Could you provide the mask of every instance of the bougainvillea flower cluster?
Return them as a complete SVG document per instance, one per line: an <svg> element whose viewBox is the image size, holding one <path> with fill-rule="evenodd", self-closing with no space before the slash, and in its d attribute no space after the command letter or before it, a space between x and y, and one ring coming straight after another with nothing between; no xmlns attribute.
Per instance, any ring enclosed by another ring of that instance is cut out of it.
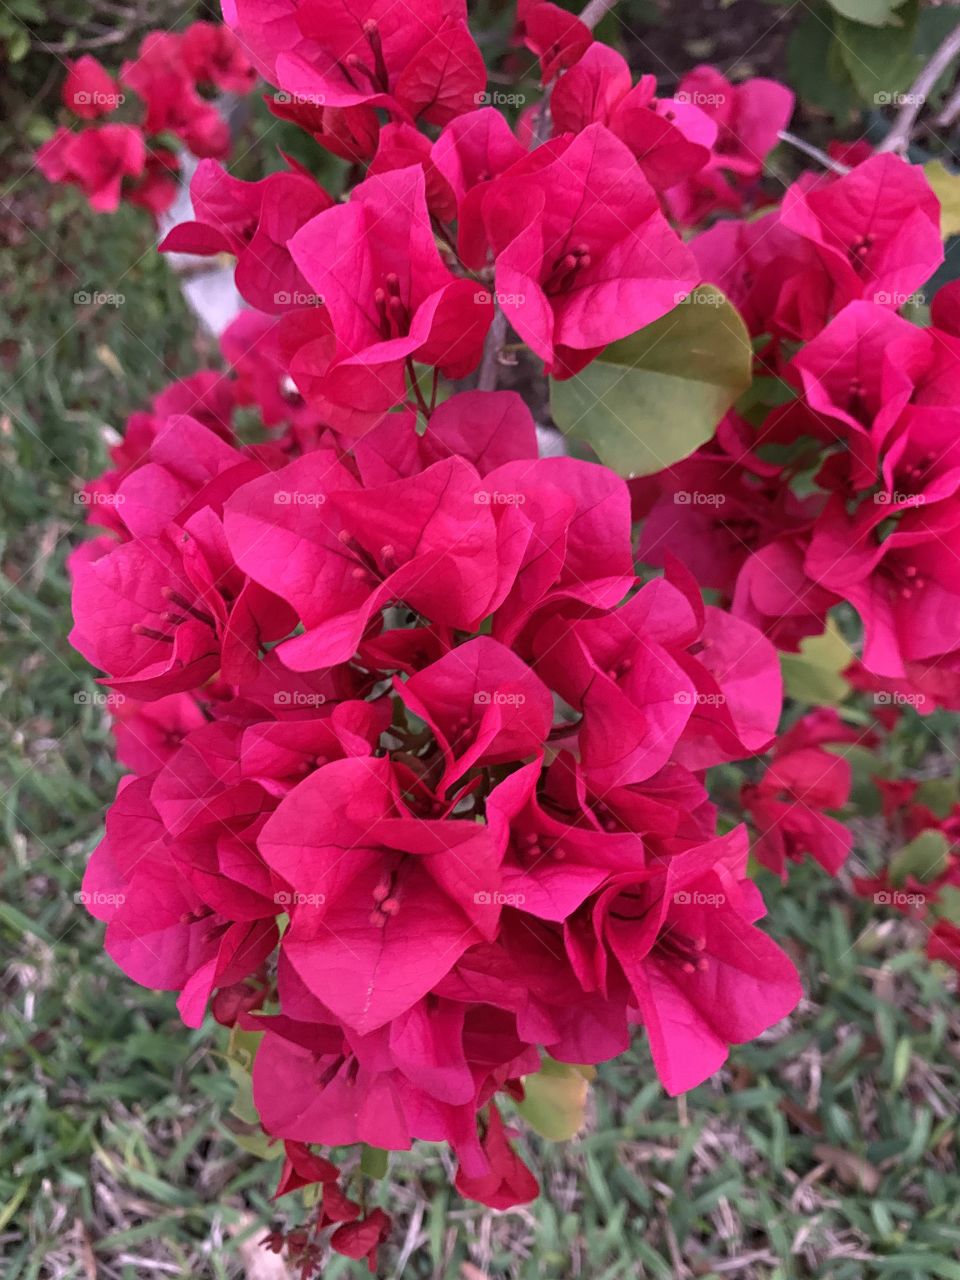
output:
<svg viewBox="0 0 960 1280"><path fill-rule="evenodd" d="M914 692L920 712L960 705L960 584L955 547L960 517L960 458L956 444L956 401L960 388L954 285L938 293L930 327L922 329L896 313L905 306L922 302L921 288L943 260L938 203L921 172L892 155L877 155L844 174L802 180L788 190L779 209L751 222L723 220L691 242L701 270L735 299L760 346L759 371L774 391L772 408L762 403L723 421L714 439L692 457L635 486L636 512L647 515L640 554L659 563L668 546L684 557L702 585L720 590L738 615L761 627L781 648L794 649L804 637L822 633L828 612L845 601L857 611L864 629L862 665L881 685ZM675 493L697 490L721 496L718 502L688 507L675 504Z"/></svg>
<svg viewBox="0 0 960 1280"><path fill-rule="evenodd" d="M98 210L138 197L159 163L146 134L174 134L200 158L191 183L193 217L167 234L162 250L232 257L244 309L221 338L228 369L177 381L138 414L85 496L99 533L73 553L75 643L113 691L117 755L126 769L83 886L114 960L138 983L174 992L183 1022L197 1027L207 1013L257 1042L252 1095L265 1133L284 1145L279 1195L317 1184L323 1199L310 1228L267 1237L309 1277L322 1266L321 1230L334 1250L371 1263L390 1226L333 1149L407 1150L416 1139L450 1144L460 1192L500 1210L535 1197L538 1183L518 1151L511 1109L543 1062L592 1065L622 1053L639 1027L670 1093L691 1089L793 1009L801 991L793 963L760 925L765 906L747 868L749 853L780 877L805 856L836 875L849 854L850 747L865 733L829 708L795 716L782 736L779 650L795 650L846 603L863 621L863 652L847 674L858 690L894 689L924 709L960 705L960 559L950 549L960 526L956 288L938 294L928 329L899 315L942 262L938 204L922 174L895 157L847 149L827 176L804 175L772 206L763 166L793 108L789 90L766 79L734 84L700 66L664 98L580 19L548 3L520 3L510 56L535 57L545 95L512 122L489 101L486 69L460 0L401 7L379 0L233 0L219 25L150 35L120 78L146 102L143 127L112 122L57 136L40 154L48 177L80 184ZM629 482L596 460L539 454L537 424L523 396L495 385L512 353L558 383L577 378L612 344L664 319L706 279L726 291L755 341L755 383L704 445L667 469ZM249 182L222 167L225 138L197 84L243 93L260 73L271 111L350 164L342 188L326 190L299 160ZM90 58L71 67L64 99L87 122L105 114L115 81ZM733 812L708 791L708 770L748 761ZM950 826L897 792L913 834ZM258 444L234 428L251 406L265 429ZM954 945L944 918L931 955ZM946 893L957 877L950 863L933 888Z"/></svg>
<svg viewBox="0 0 960 1280"><path fill-rule="evenodd" d="M92 124L75 131L61 126L37 154L37 165L48 180L77 185L97 212L114 212L122 200L160 214L170 206L177 195L180 158L171 143L177 141L196 157L224 157L230 149L229 127L218 108L204 94L219 92L248 93L256 81L256 71L233 32L221 24L199 20L180 32L151 32L143 39L136 57L123 63L117 80L89 53L70 63L61 96L65 109L87 123L122 112L129 90L143 101L142 116L135 122Z"/></svg>

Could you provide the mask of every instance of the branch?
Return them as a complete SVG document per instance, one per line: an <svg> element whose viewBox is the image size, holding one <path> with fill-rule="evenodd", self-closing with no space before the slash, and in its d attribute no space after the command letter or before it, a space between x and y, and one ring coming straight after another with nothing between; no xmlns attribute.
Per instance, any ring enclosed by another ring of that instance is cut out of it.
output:
<svg viewBox="0 0 960 1280"><path fill-rule="evenodd" d="M477 390L492 391L496 389L499 373L499 356L507 335L507 323L506 318L500 307L496 305L493 319L485 341L483 355L477 382Z"/></svg>
<svg viewBox="0 0 960 1280"><path fill-rule="evenodd" d="M960 114L960 87L958 87L950 97L935 120L935 124L940 128L950 128Z"/></svg>
<svg viewBox="0 0 960 1280"><path fill-rule="evenodd" d="M908 93L904 95L902 104L890 131L876 149L879 152L893 152L904 155L909 146L917 118L926 101L940 77L960 52L960 25L958 25L946 37L916 78Z"/></svg>
<svg viewBox="0 0 960 1280"><path fill-rule="evenodd" d="M846 174L850 172L849 166L845 165L831 157L824 151L794 134L785 130L778 133L780 140L796 148L828 169L841 175Z"/></svg>
<svg viewBox="0 0 960 1280"><path fill-rule="evenodd" d="M579 16L581 22L592 31L603 18L616 4L616 0L590 0Z"/></svg>

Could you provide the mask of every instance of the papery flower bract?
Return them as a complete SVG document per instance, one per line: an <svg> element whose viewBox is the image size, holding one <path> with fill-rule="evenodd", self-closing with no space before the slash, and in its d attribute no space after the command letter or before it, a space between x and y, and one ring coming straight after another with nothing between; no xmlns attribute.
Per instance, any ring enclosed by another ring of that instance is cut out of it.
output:
<svg viewBox="0 0 960 1280"><path fill-rule="evenodd" d="M308 222L289 242L293 259L313 289L323 298L331 319L335 345L327 365L318 369L318 391L337 426L336 413L340 405L380 415L404 399L408 361L433 364L449 377L461 377L476 367L493 311L491 295L468 279L455 277L443 264L435 244L426 204L423 169L414 166L367 179L354 190L349 204L327 210ZM363 289L362 305L358 305L357 282Z"/></svg>
<svg viewBox="0 0 960 1280"><path fill-rule="evenodd" d="M119 207L124 179L140 177L148 158L142 133L132 125L108 124L73 133L61 128L37 152L37 166L47 179L54 182L67 182L79 187L97 212L113 212Z"/></svg>
<svg viewBox="0 0 960 1280"><path fill-rule="evenodd" d="M575 15L548 0L519 0L517 8L517 38L540 59L541 83L546 86L563 70L574 65L592 43L593 35L589 28Z"/></svg>
<svg viewBox="0 0 960 1280"><path fill-rule="evenodd" d="M694 1086L718 1069L727 1056L728 1046L751 1039L793 1009L801 993L796 971L786 955L754 923L763 910L759 894L744 874L748 850L745 830L741 827L711 843L672 857L667 865L641 875L625 875L602 893L593 919L623 970L640 1009L659 1076L672 1095Z"/></svg>
<svg viewBox="0 0 960 1280"><path fill-rule="evenodd" d="M710 149L716 140L717 126L690 98L658 99L655 95L656 81L654 76L643 76L635 87L628 64L615 50L595 42L560 80L551 96L550 109L555 133L579 133L592 122L604 124L632 150L650 184L659 190L672 187L702 169L710 159Z"/></svg>
<svg viewBox="0 0 960 1280"><path fill-rule="evenodd" d="M475 105L486 84L486 72L482 58L466 24L463 0L428 0L415 9L399 7L388 0L367 0L351 7L342 0L310 0L299 7L288 0L273 0L274 16L265 24L252 0L238 0L236 25L272 65L268 75L281 89L304 100L342 109L362 105L383 108L397 117L442 125Z"/></svg>
<svg viewBox="0 0 960 1280"><path fill-rule="evenodd" d="M581 369L608 343L628 335L671 310L698 282L693 258L663 217L655 195L626 146L603 125L593 124L571 140L557 139L540 149L531 160L520 161L492 184L483 199L483 216L496 263L496 287L501 306L509 320L554 376L570 377Z"/></svg>
<svg viewBox="0 0 960 1280"><path fill-rule="evenodd" d="M853 835L841 821L827 815L824 810L840 810L850 798L852 775L849 761L822 748L833 742L858 741L854 731L842 725L835 713L831 723L816 715L802 718L778 741L771 763L758 783L744 787L741 799L758 832L753 851L759 862L786 880L788 862L799 862L805 854L813 857L828 873L836 875L852 847Z"/></svg>
<svg viewBox="0 0 960 1280"><path fill-rule="evenodd" d="M63 86L61 97L64 105L77 116L86 120L93 120L114 110L121 104L122 99L116 82L97 59L87 53L68 64L68 73Z"/></svg>
<svg viewBox="0 0 960 1280"><path fill-rule="evenodd" d="M237 256L236 279L237 289L251 305L266 313L279 313L307 305L309 285L295 265L287 246L296 231L322 210L333 205L330 196L311 179L297 173L277 173L253 183L234 178L215 161L207 159L199 163L189 186L196 219L176 225L161 242L160 251L206 255L228 252Z"/></svg>
<svg viewBox="0 0 960 1280"><path fill-rule="evenodd" d="M486 828L471 821L422 817L405 810L388 760L369 758L332 763L316 771L285 798L262 832L258 843L270 866L302 895L305 905L294 908L282 949L309 988L343 1023L361 1033L371 1032L410 1008L451 969L469 943L494 937L499 908L494 901L501 853ZM422 946L425 934L430 936L430 947Z"/></svg>
<svg viewBox="0 0 960 1280"><path fill-rule="evenodd" d="M223 24L197 20L183 31L180 49L185 68L195 82L209 82L221 90L243 94L249 92L256 82L256 71L249 61L234 33Z"/></svg>

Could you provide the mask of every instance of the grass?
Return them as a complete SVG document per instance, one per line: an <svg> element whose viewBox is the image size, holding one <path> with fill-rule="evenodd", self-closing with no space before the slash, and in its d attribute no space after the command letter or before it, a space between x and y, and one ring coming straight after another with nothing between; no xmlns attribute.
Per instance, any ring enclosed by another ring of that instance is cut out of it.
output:
<svg viewBox="0 0 960 1280"><path fill-rule="evenodd" d="M101 928L72 899L116 781L103 709L91 700L93 678L65 641L70 625L65 557L82 534L84 509L73 500L81 480L103 467L107 434L173 376L191 371L212 355L197 339L175 283L153 251L145 220L134 211L96 220L70 192L55 194L29 175L6 197L13 254L0 255L0 429L3 639L0 643L0 809L7 852L0 875L0 949L7 958L0 1009L0 1249L5 1280L141 1280L156 1276L275 1279L274 1260L252 1244L273 1212L269 1200L277 1165L251 1157L235 1140L231 1085L216 1030L187 1031L177 1020L172 999L129 984L100 951ZM806 1001L788 1023L734 1054L722 1076L677 1102L662 1094L643 1046L601 1070L582 1137L557 1146L524 1136L545 1192L535 1206L500 1216L463 1202L449 1189L447 1153L431 1146L393 1161L380 1198L397 1219L385 1275L408 1277L625 1280L705 1277L753 1280L960 1278L960 1203L956 1100L960 1093L960 1019L954 989L918 954L915 924L875 919L871 909L813 868L802 868L785 893L765 878L773 932L790 947L804 973ZM82 291L124 294L120 306L77 306L72 295ZM325 1270L325 1280L364 1273L339 1257ZM927 749L918 728L913 754Z"/></svg>

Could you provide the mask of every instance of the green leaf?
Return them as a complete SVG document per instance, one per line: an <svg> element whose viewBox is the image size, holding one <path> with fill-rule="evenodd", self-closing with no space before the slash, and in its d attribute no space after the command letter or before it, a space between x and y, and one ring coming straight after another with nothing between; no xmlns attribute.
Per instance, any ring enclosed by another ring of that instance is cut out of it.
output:
<svg viewBox="0 0 960 1280"><path fill-rule="evenodd" d="M898 22L894 12L901 7L905 0L827 0L832 8L840 15L855 22L874 27L880 27Z"/></svg>
<svg viewBox="0 0 960 1280"><path fill-rule="evenodd" d="M388 1154L387 1150L363 1144L362 1148L360 1166L363 1173L367 1176L374 1179L381 1179L386 1175L388 1167Z"/></svg>
<svg viewBox="0 0 960 1280"><path fill-rule="evenodd" d="M892 857L889 868L891 882L895 885L903 885L908 877L924 882L934 879L946 869L949 843L941 831L929 828L919 834Z"/></svg>
<svg viewBox="0 0 960 1280"><path fill-rule="evenodd" d="M946 920L956 926L960 927L960 889L953 885L945 884L938 891L933 910L937 918Z"/></svg>
<svg viewBox="0 0 960 1280"><path fill-rule="evenodd" d="M848 71L839 54L839 48L830 25L819 13L808 12L799 22L790 39L787 50L788 80L803 101L818 107L836 117L843 118L857 106L857 93Z"/></svg>
<svg viewBox="0 0 960 1280"><path fill-rule="evenodd" d="M578 375L562 382L551 381L551 406L554 419L563 432L586 439L603 462L626 477L655 473L686 457L711 437L720 419L750 384L752 359L749 335L737 310L713 285L701 285L684 301L660 319L628 338L611 345Z"/></svg>
<svg viewBox="0 0 960 1280"><path fill-rule="evenodd" d="M589 1083L595 1076L595 1070L591 1067L556 1062L546 1056L538 1073L524 1077L525 1098L518 1105L518 1111L532 1128L543 1137L553 1141L564 1141L574 1136L583 1127Z"/></svg>
<svg viewBox="0 0 960 1280"><path fill-rule="evenodd" d="M891 25L871 26L839 16L833 22L841 59L865 104L881 107L896 105L895 98L912 83L920 62L914 50L913 41L918 11L916 0L911 0L893 17Z"/></svg>
<svg viewBox="0 0 960 1280"><path fill-rule="evenodd" d="M850 692L850 685L840 674L855 657L831 618L821 636L808 637L801 641L799 653L781 653L780 657L786 695L796 700L814 705L835 706L844 700Z"/></svg>
<svg viewBox="0 0 960 1280"><path fill-rule="evenodd" d="M918 788L915 797L917 803L924 805L932 811L936 817L942 820L947 818L960 799L957 776L923 780Z"/></svg>

